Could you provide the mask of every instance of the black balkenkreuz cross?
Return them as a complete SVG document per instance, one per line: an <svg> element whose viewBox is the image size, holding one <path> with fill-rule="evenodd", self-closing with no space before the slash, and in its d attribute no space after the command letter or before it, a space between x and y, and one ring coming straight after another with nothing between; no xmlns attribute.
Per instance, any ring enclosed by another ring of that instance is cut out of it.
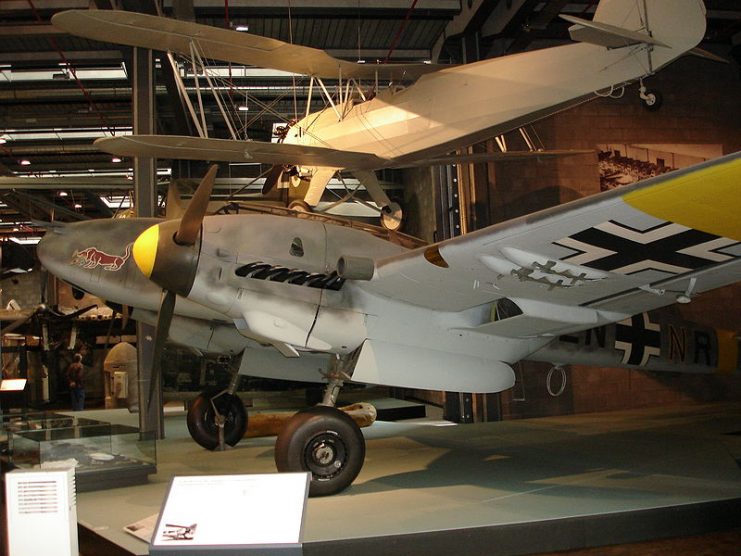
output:
<svg viewBox="0 0 741 556"><path fill-rule="evenodd" d="M622 364L645 366L651 356L659 356L661 346L660 325L651 322L648 313L641 313L616 324L615 348L623 352Z"/></svg>
<svg viewBox="0 0 741 556"><path fill-rule="evenodd" d="M725 249L737 243L732 240L669 222L664 223L646 230L638 230L612 220L582 231L556 242L557 245L573 249L576 253L561 260L571 263L606 271L610 271L628 275L647 270L654 270L677 274L686 272L733 258L732 255L721 253L719 249Z"/></svg>

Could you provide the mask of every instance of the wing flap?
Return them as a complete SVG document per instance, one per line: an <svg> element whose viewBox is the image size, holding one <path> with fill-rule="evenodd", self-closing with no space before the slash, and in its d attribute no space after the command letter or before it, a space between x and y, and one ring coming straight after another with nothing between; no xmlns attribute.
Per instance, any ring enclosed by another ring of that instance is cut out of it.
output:
<svg viewBox="0 0 741 556"><path fill-rule="evenodd" d="M436 71L446 66L427 64L359 64L334 58L322 50L303 46L289 44L275 39L184 21L126 11L110 10L69 10L53 15L52 22L55 26L71 34L99 41L173 52L190 56L194 44L196 50L202 57L326 78L336 78L341 71L342 76L364 79L374 79L377 73L396 80L414 80L424 74Z"/></svg>
<svg viewBox="0 0 741 556"><path fill-rule="evenodd" d="M321 166L351 168L377 168L385 165L387 161L372 154L350 151L342 151L329 148L279 143L204 138L184 136L152 135L130 135L103 138L96 140L95 145L105 152L122 156L140 156L147 157L234 162L255 162L276 165L285 164L309 166Z"/></svg>

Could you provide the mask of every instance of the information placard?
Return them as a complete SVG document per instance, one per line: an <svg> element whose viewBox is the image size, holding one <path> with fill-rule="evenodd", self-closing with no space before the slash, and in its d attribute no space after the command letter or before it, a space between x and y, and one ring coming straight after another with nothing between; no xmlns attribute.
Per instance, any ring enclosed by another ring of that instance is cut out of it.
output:
<svg viewBox="0 0 741 556"><path fill-rule="evenodd" d="M173 478L151 542L153 548L179 547L248 547L252 545L297 545L301 543L310 474L306 473L275 473L267 474L201 476L182 476Z"/></svg>

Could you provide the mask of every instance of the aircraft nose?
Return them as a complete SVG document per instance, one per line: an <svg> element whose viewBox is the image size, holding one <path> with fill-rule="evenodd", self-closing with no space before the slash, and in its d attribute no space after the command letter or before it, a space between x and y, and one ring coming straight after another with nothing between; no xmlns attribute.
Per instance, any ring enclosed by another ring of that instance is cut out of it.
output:
<svg viewBox="0 0 741 556"><path fill-rule="evenodd" d="M136 264L142 273L163 289L174 292L183 296L187 296L191 289L195 280L200 249L200 241L196 241L191 245L183 245L178 243L175 238L179 226L179 221L168 221L149 227L137 237L132 249L132 255Z"/></svg>

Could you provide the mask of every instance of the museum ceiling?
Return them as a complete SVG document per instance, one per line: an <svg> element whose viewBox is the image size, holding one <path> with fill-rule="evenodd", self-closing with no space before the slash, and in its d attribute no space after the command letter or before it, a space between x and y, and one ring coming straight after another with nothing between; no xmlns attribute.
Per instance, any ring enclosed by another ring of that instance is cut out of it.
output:
<svg viewBox="0 0 741 556"><path fill-rule="evenodd" d="M33 233L29 220L70 220L111 216L130 201L132 160L118 160L91 145L96 137L132 131L131 48L69 36L50 25L51 15L66 9L121 9L154 13L154 0L3 0L0 4L0 142L0 238ZM164 15L223 28L246 29L253 33L326 50L334 56L353 61L438 61L442 63L472 61L568 41L568 23L557 17L560 12L590 19L597 1L591 0L285 0L166 0L160 3ZM309 83L301 77L219 63L208 66L224 93L225 103L241 137L266 140L276 122L285 122L303 110ZM189 60L179 60L174 71L163 53L156 53L156 119L159 133L193 133L189 117L178 96L173 77L175 71L182 75L190 97L196 99L197 93ZM708 28L702 47L725 57L739 57L741 38L741 5L735 0L707 0ZM226 137L227 129L213 95L201 96L210 137ZM163 160L158 163L163 184L173 176L199 175L202 164L175 164ZM231 176L242 178L260 173L259 167L232 167Z"/></svg>

